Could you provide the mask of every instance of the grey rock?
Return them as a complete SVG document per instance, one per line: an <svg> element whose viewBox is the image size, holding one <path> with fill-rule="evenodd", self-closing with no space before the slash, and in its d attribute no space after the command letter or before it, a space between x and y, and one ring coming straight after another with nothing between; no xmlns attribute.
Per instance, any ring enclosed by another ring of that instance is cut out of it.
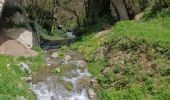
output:
<svg viewBox="0 0 170 100"><path fill-rule="evenodd" d="M22 62L21 62L17 65L19 65L21 70L26 72L26 73L30 75L32 72L28 65Z"/></svg>

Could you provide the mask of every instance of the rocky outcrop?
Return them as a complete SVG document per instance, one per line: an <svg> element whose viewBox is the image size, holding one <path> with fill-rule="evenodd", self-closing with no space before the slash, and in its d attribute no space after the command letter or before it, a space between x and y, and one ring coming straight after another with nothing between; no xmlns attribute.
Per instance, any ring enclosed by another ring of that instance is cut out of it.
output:
<svg viewBox="0 0 170 100"><path fill-rule="evenodd" d="M34 44L33 41L34 36L33 38L33 32L25 29L23 28L12 28L10 29L5 29L4 31L4 35L18 41L18 42L22 44L26 47L28 48L32 48Z"/></svg>
<svg viewBox="0 0 170 100"><path fill-rule="evenodd" d="M17 0L6 0L6 4L3 11L0 21L0 37L2 33L3 35L11 38L12 39L16 40L20 43L24 45L24 46L28 48L32 48L34 46L38 46L40 42L39 38L39 34L36 34L37 32L40 33L40 31L37 25L32 21L28 18L27 17L24 9L18 4Z"/></svg>

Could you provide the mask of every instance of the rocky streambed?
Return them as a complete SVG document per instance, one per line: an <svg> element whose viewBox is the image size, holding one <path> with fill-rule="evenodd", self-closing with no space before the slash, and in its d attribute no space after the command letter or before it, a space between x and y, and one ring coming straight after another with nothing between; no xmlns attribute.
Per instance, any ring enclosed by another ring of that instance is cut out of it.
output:
<svg viewBox="0 0 170 100"><path fill-rule="evenodd" d="M95 100L97 99L96 96L95 92L89 87L90 85L91 80L90 75L88 72L88 66L87 64L78 53L74 52L51 52L46 58L46 63L47 65L38 72L37 73L33 73L33 80L31 84L31 88L34 93L36 94L37 98L37 100Z"/></svg>

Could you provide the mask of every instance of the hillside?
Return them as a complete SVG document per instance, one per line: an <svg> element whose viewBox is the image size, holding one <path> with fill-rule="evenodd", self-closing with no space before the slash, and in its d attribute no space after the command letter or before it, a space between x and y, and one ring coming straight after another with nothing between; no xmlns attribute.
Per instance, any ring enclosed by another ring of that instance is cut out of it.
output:
<svg viewBox="0 0 170 100"><path fill-rule="evenodd" d="M0 100L170 100L170 18L170 4L169 0L0 0Z"/></svg>
<svg viewBox="0 0 170 100"><path fill-rule="evenodd" d="M126 99L131 100L168 100L170 97L170 91L169 93L170 86L169 82L170 76L169 77L170 68L169 63L170 65L170 41L169 39L170 35L169 31L170 23L170 17L169 16L165 17L158 17L148 21L122 21L113 26L111 30L99 32L100 33L92 33L88 36L83 37L82 41L79 41L69 47L63 47L62 50L75 50L83 54L85 58L89 63L89 70L94 77L92 81L93 87L97 92L100 100L122 100Z"/></svg>

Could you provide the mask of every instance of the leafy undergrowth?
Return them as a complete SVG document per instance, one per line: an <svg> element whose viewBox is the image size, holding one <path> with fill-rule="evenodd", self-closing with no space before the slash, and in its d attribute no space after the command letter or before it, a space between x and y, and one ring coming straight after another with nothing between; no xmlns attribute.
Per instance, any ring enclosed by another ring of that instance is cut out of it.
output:
<svg viewBox="0 0 170 100"><path fill-rule="evenodd" d="M170 98L170 54L170 17L160 17L153 19L146 22L132 21L122 21L117 23L111 30L106 33L101 34L97 33L92 34L88 36L84 36L81 41L77 42L72 45L68 47L63 47L62 50L75 50L83 54L85 59L89 62L89 70L90 72L97 82L97 83L93 84L93 88L97 91L98 96L100 100L169 100Z"/></svg>
<svg viewBox="0 0 170 100"><path fill-rule="evenodd" d="M21 70L17 64L20 62L23 62L29 65L29 66L33 72L39 70L44 62L43 58L44 54L42 51L39 50L37 51L41 53L38 56L34 57L27 57L29 58L21 57L14 57L2 55L0 55L0 99L3 100L17 100L17 97L22 96L23 96L28 100L35 100L35 96L34 95L29 88L29 84L23 80L20 78L23 77L29 76L24 72L22 71ZM10 65L10 66L7 65L11 64Z"/></svg>

